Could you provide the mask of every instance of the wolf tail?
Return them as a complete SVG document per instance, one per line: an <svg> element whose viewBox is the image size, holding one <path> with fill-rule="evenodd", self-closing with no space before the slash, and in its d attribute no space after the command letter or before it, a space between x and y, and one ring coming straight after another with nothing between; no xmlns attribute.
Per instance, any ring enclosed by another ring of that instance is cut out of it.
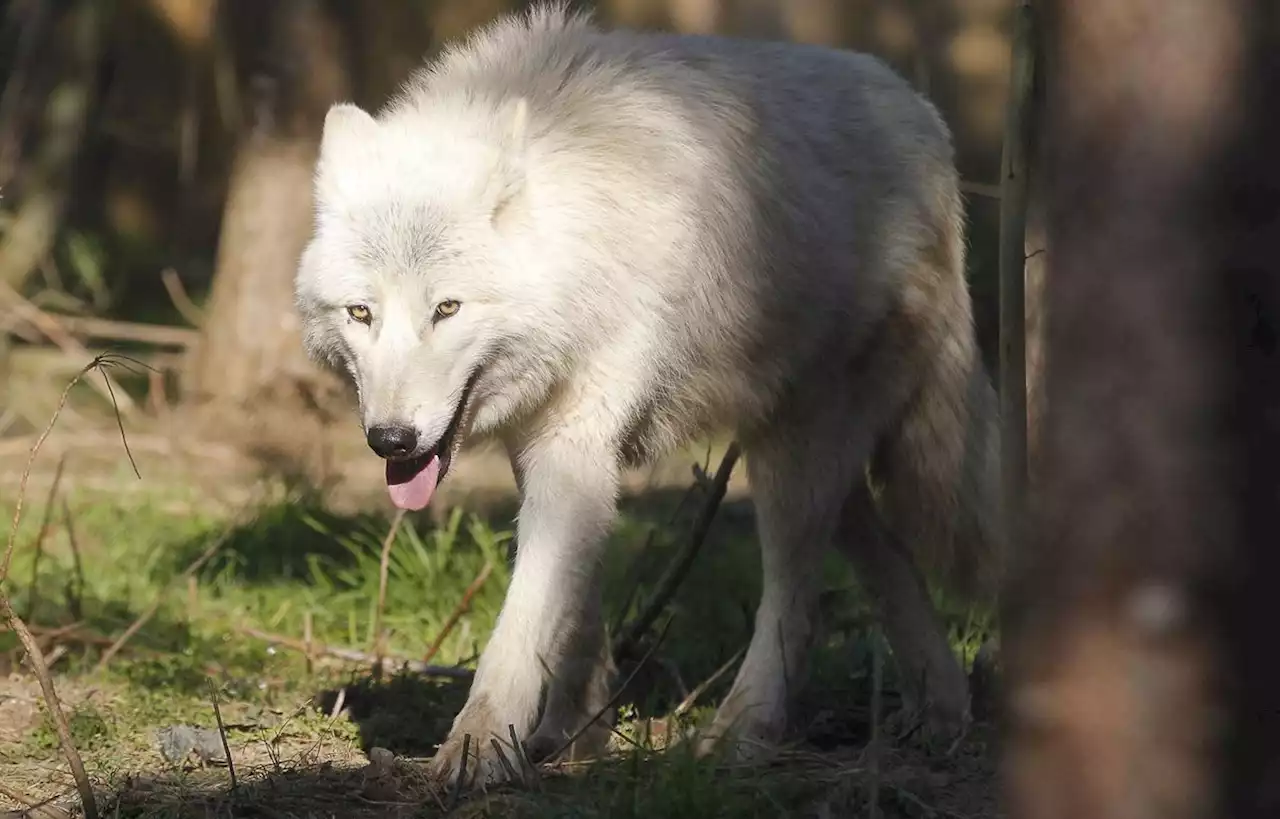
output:
<svg viewBox="0 0 1280 819"><path fill-rule="evenodd" d="M880 441L871 466L870 478L882 518L893 536L909 550L920 566L947 591L969 601L994 599L1004 567L1004 539L999 511L999 440L998 401L978 351L964 267L965 247L963 209L955 173L940 174L930 238L921 249L914 272L904 279L899 319L911 328L899 362L915 378L914 391Z"/></svg>

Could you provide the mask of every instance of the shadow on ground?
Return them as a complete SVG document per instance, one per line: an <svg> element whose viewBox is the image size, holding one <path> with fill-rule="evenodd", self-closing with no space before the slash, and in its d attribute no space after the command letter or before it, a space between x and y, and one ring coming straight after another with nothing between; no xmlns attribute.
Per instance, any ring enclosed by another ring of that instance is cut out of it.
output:
<svg viewBox="0 0 1280 819"><path fill-rule="evenodd" d="M989 728L975 732L949 756L930 756L909 747L885 746L874 760L860 749L820 755L804 750L785 751L769 765L758 767L726 766L711 760L697 760L681 747L662 752L632 750L573 770L542 766L535 775L526 768L524 783L470 795L455 795L425 778L422 764L408 760L358 766L289 764L239 772L239 787L231 789L224 769L130 781L104 805L107 814L134 819L153 817L261 816L432 817L447 815L559 818L604 817L623 819L753 819L759 817L827 817L868 815L873 798L885 819L954 816L982 819L999 816Z"/></svg>

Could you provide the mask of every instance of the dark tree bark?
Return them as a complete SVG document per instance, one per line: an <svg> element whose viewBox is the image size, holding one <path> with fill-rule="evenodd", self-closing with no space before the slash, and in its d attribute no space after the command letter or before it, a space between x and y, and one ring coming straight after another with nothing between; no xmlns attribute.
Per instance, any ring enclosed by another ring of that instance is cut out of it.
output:
<svg viewBox="0 0 1280 819"><path fill-rule="evenodd" d="M1274 3L1243 0L1073 0L1045 4L1047 63L1045 113L1048 346L1042 438L1043 479L1025 552L1008 589L1005 635L1010 688L1007 763L1011 816L1036 819L1061 818L1279 816L1280 665L1270 655L1280 608L1276 513L1280 482L1280 362L1275 357L1280 321L1280 97Z"/></svg>

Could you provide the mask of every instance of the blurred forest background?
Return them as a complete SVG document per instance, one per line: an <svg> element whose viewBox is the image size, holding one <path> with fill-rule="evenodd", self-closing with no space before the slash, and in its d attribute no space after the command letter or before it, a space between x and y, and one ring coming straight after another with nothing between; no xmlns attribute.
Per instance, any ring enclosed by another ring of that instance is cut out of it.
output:
<svg viewBox="0 0 1280 819"><path fill-rule="evenodd" d="M447 42L526 2L481 0L6 0L0 2L2 87L0 110L0 436L28 438L44 426L67 379L99 350L122 350L155 368L144 377L116 371L114 400L139 426L182 409L182 437L245 441L281 469L315 473L333 453L316 445L336 418L341 441L356 438L343 388L304 359L291 304L291 276L310 227L310 177L324 113L338 99L377 109L417 65ZM600 0L590 4L605 23L803 41L866 50L886 59L936 102L954 132L971 215L971 273L982 340L989 362L995 362L997 194L1013 0ZM97 375L75 393L102 411L110 397ZM74 399L66 422L80 422Z"/></svg>

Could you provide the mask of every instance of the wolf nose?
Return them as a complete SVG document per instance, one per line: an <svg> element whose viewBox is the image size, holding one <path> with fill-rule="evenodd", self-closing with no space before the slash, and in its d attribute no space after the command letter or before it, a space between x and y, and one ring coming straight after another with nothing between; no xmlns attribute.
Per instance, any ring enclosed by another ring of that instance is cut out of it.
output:
<svg viewBox="0 0 1280 819"><path fill-rule="evenodd" d="M367 435L367 442L369 446L376 454L385 459L390 458L402 458L412 453L417 447L417 433L412 427L396 425L379 425L369 429Z"/></svg>

